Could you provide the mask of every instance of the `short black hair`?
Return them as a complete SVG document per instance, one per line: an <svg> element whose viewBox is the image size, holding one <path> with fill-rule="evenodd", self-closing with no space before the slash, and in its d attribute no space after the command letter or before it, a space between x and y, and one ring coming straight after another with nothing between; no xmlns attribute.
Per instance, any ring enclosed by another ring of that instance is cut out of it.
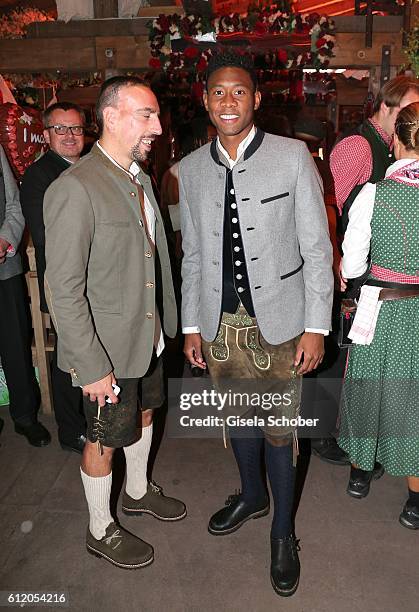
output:
<svg viewBox="0 0 419 612"><path fill-rule="evenodd" d="M105 107L112 106L116 106L118 100L119 92L123 87L132 87L136 86L147 87L138 77L132 76L123 76L119 76L111 77L102 84L96 106L96 121L101 135L103 128L103 111Z"/></svg>
<svg viewBox="0 0 419 612"><path fill-rule="evenodd" d="M50 121L52 113L56 110L62 110L66 112L71 110L75 111L81 115L83 126L85 122L85 114L82 108L78 105L74 103L68 102L58 102L51 105L46 108L42 115L43 123L45 128L49 126Z"/></svg>
<svg viewBox="0 0 419 612"><path fill-rule="evenodd" d="M257 78L253 60L251 56L237 53L237 52L230 50L226 50L212 56L209 61L206 73L206 89L208 89L208 81L212 73L219 69L229 67L241 68L248 73L253 83L255 91L257 88Z"/></svg>

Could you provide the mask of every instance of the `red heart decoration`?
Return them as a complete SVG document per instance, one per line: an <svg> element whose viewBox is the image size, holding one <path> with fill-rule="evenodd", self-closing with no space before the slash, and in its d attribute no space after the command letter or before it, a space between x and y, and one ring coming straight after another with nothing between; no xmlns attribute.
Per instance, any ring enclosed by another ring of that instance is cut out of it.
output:
<svg viewBox="0 0 419 612"><path fill-rule="evenodd" d="M10 103L0 104L0 143L4 148L9 161L17 179L21 179L27 167L39 158L41 154L47 150L47 146L43 134L43 127L40 112L33 109L25 109L15 104Z"/></svg>

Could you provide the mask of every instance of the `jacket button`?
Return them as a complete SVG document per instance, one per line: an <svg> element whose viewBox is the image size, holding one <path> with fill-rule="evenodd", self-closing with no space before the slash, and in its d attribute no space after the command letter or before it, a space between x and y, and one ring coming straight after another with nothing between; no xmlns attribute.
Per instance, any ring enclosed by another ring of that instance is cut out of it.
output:
<svg viewBox="0 0 419 612"><path fill-rule="evenodd" d="M154 287L154 283L152 282L146 282L145 285L146 288L152 288Z"/></svg>
<svg viewBox="0 0 419 612"><path fill-rule="evenodd" d="M151 251L146 251L145 253L145 257L147 258L151 258L152 256L152 255Z"/></svg>
<svg viewBox="0 0 419 612"><path fill-rule="evenodd" d="M131 197L136 197L136 193L133 191L131 191L130 194Z"/></svg>
<svg viewBox="0 0 419 612"><path fill-rule="evenodd" d="M153 317L153 313L149 312L146 313L146 318L148 319L152 319Z"/></svg>

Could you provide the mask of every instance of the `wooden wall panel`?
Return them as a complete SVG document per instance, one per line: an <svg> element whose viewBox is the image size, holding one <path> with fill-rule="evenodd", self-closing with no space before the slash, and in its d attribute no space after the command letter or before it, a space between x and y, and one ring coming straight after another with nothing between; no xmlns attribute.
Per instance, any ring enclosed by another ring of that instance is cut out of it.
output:
<svg viewBox="0 0 419 612"><path fill-rule="evenodd" d="M361 33L338 33L336 35L336 45L335 49L336 57L331 59L330 64L331 69L339 67L365 68L376 65L381 65L382 45L391 45L391 57L390 64L394 66L402 65L407 60L402 50L402 33L377 33L373 34L373 43L372 48L365 48L365 34Z"/></svg>
<svg viewBox="0 0 419 612"><path fill-rule="evenodd" d="M53 72L57 70L76 71L92 71L96 70L95 43L94 38L70 38L64 39L52 38L47 40L37 39L6 39L0 40L0 73L5 72Z"/></svg>
<svg viewBox="0 0 419 612"><path fill-rule="evenodd" d="M105 69L110 67L108 60L105 55L106 48L110 48L114 49L114 59L112 63L112 68L124 70L125 69L143 69L149 67L150 52L148 38L147 36L128 36L124 37L101 37L96 39L96 47L97 69Z"/></svg>

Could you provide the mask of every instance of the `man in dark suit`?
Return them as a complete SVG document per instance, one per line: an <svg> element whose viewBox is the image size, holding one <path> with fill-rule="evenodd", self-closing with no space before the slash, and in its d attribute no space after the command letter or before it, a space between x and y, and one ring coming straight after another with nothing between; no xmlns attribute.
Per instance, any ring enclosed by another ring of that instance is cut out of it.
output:
<svg viewBox="0 0 419 612"><path fill-rule="evenodd" d="M49 151L35 163L29 167L24 176L21 188L21 200L22 210L31 234L35 251L40 297L40 308L42 312L48 313L44 290L45 256L45 230L43 216L43 208L44 194L51 183L65 170L79 160L84 144L84 114L81 108L74 104L64 102L52 105L46 109L43 119L45 140L49 145ZM80 389L72 386L71 376L57 367L57 350L55 346L51 368L51 378L55 415L58 427L59 440L63 449L70 450L81 453L84 447L86 426L82 408L82 395Z"/></svg>

